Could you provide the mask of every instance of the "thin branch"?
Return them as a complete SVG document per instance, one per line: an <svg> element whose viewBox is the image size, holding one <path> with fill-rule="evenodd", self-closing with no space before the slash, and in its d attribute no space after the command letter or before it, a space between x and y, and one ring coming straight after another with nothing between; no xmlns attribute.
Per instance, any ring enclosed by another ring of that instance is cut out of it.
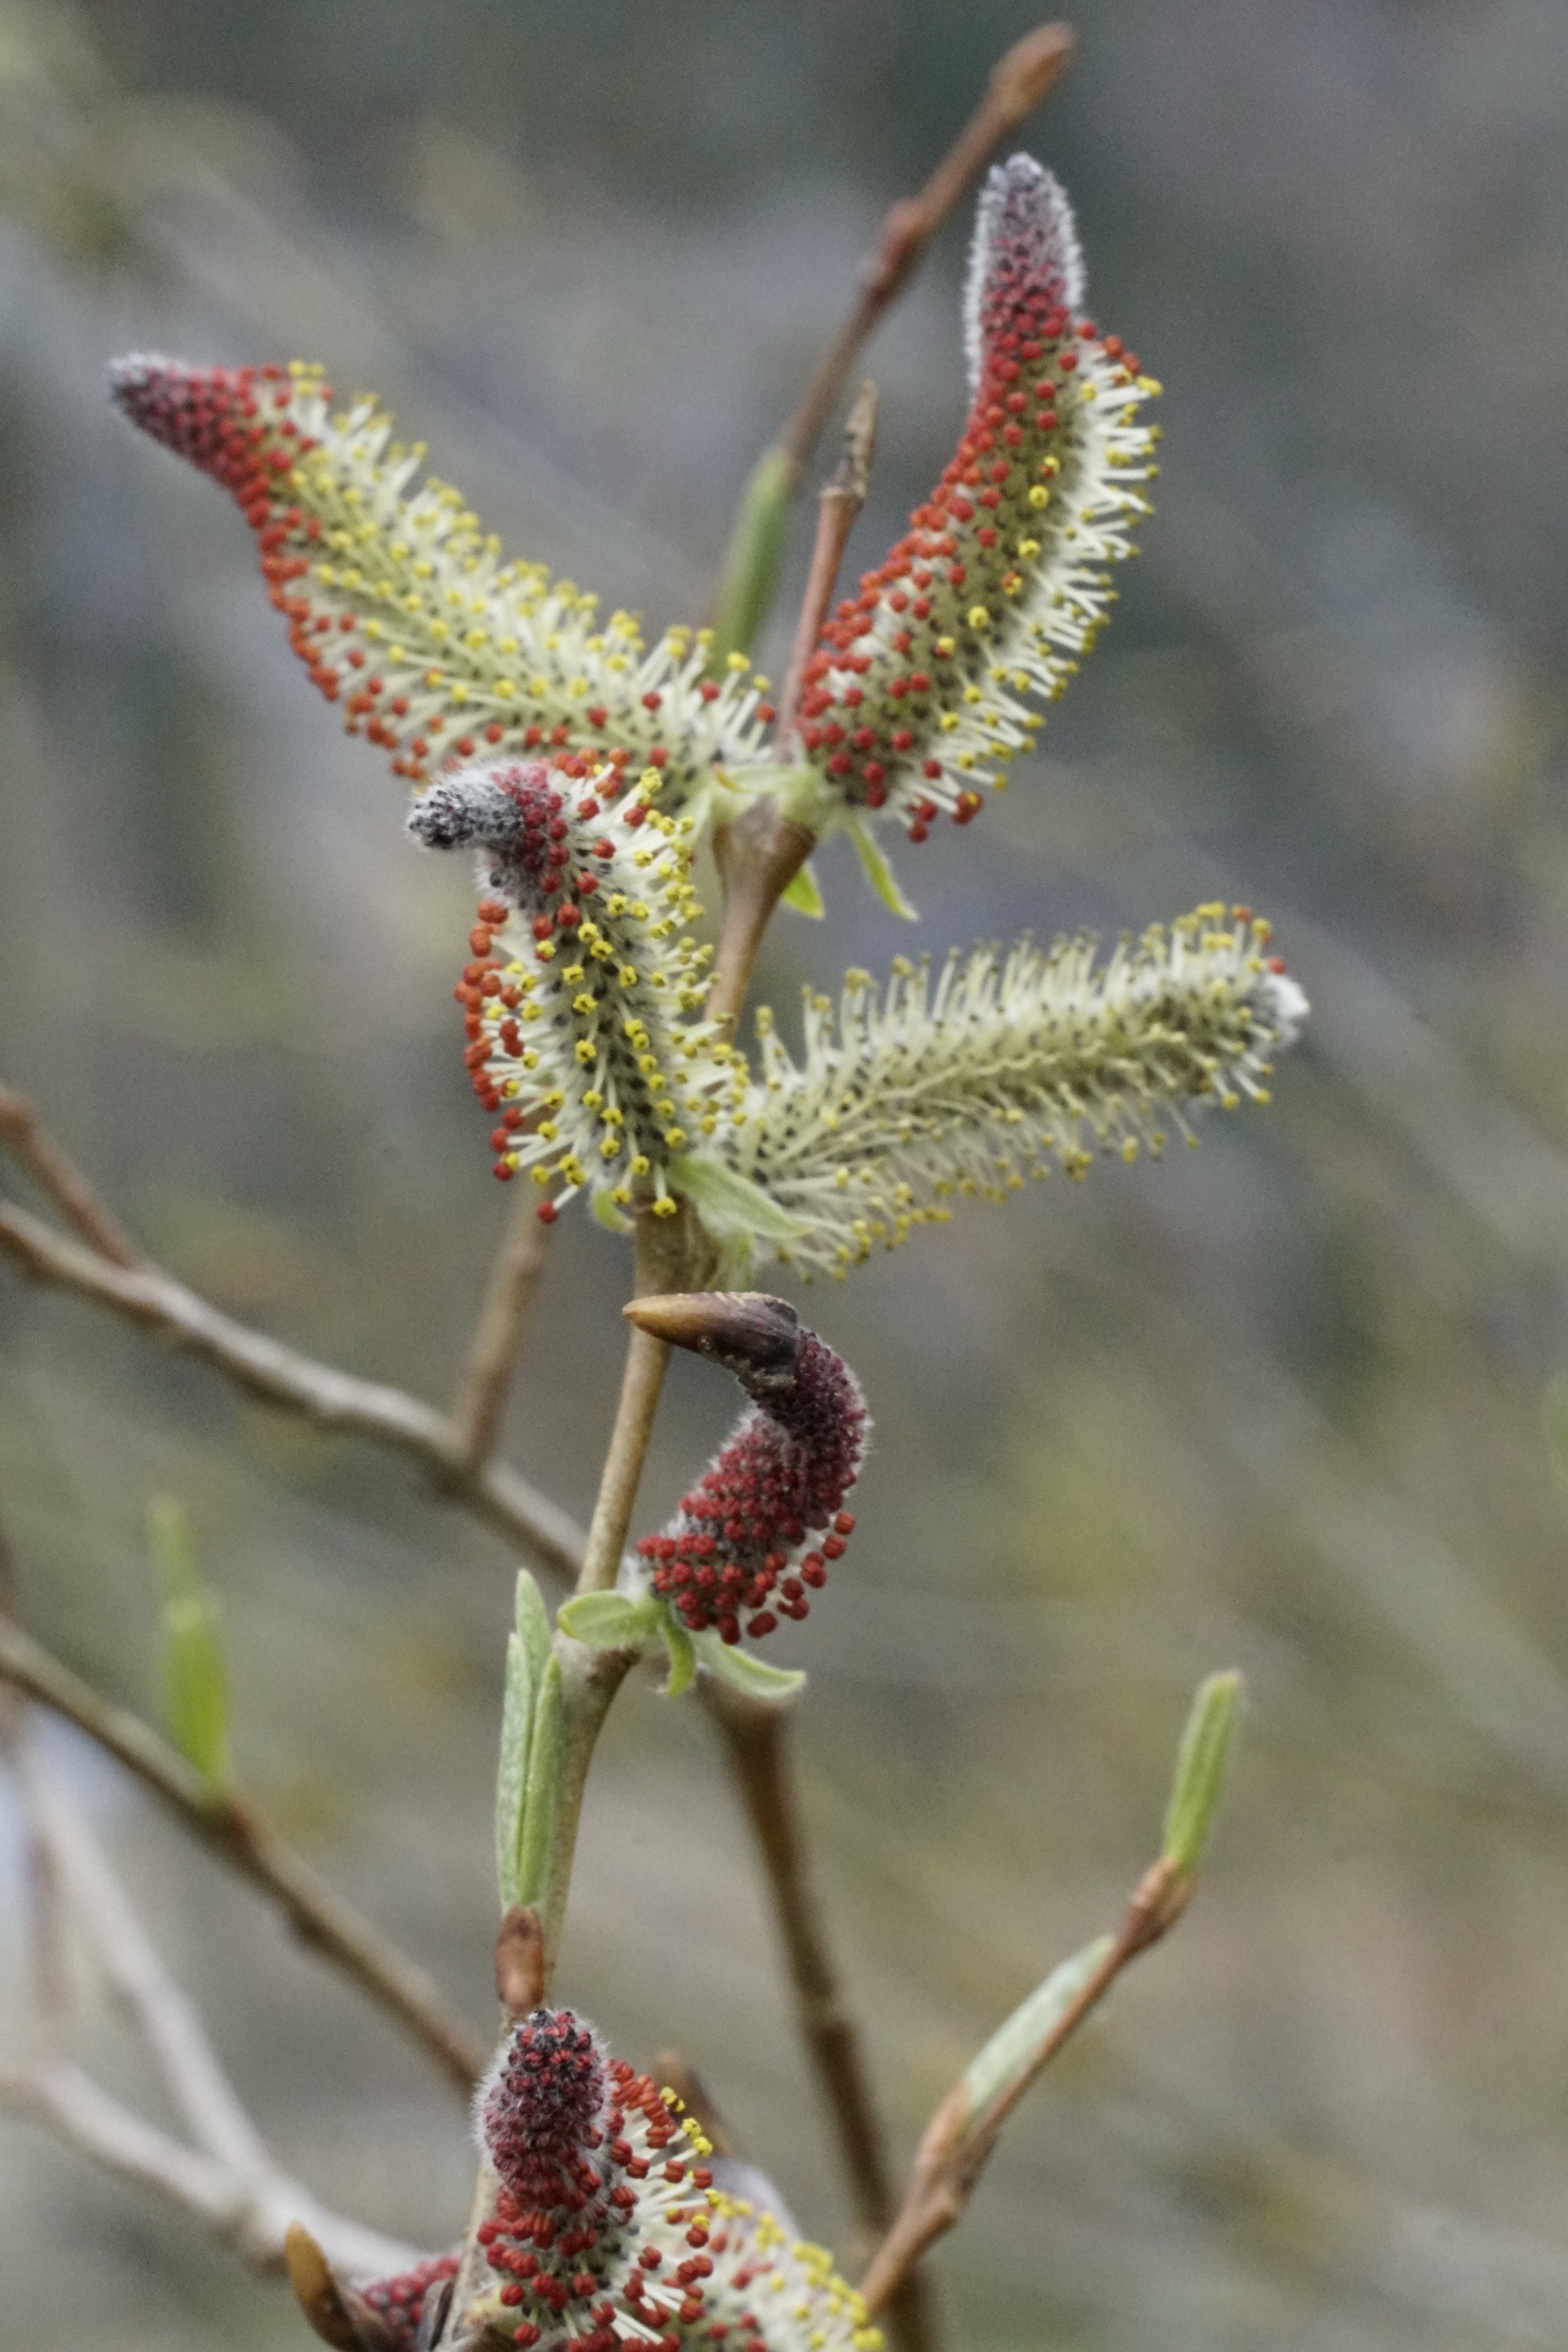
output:
<svg viewBox="0 0 1568 2352"><path fill-rule="evenodd" d="M669 1351L666 1344L635 1327L630 1331L616 1417L603 1466L599 1488L576 1581L578 1592L608 1589L615 1585L629 1531L636 1495L659 1400ZM637 1216L635 1290L639 1297L700 1286L711 1255L685 1203L674 1216L663 1220L645 1212Z"/></svg>
<svg viewBox="0 0 1568 2352"><path fill-rule="evenodd" d="M202 2150L222 2165L252 2171L267 2162L263 2141L218 2063L196 2011L167 1970L99 1845L74 1803L27 1758L21 1771L26 1805L70 1899L71 1907L91 1939L110 1988L134 2020L193 2137Z"/></svg>
<svg viewBox="0 0 1568 2352"><path fill-rule="evenodd" d="M980 104L919 194L895 203L885 216L877 245L862 261L857 294L838 331L824 352L778 441L799 478L863 344L910 275L931 236L1000 143L1019 128L1064 72L1075 47L1072 28L1063 22L1039 26L1010 48L994 67Z"/></svg>
<svg viewBox="0 0 1568 2352"><path fill-rule="evenodd" d="M49 2049L34 2066L0 2070L0 2106L37 2121L122 2177L153 2188L216 2231L258 2267L279 2268L289 2223L304 2219L345 2266L374 2273L400 2269L411 2259L408 2249L327 2210L278 2167L233 2091L194 2009L162 1961L83 1818L23 1746L15 1757L29 1831L54 1864L54 1896L63 1898L97 1947L111 1985L127 2004L169 2092L200 2145L194 2149L119 2104L70 2060L64 2046Z"/></svg>
<svg viewBox="0 0 1568 2352"><path fill-rule="evenodd" d="M722 924L706 1008L710 1017L737 1024L763 935L783 894L816 844L813 832L785 817L771 797L754 803L732 824L717 828L712 840L724 892Z"/></svg>
<svg viewBox="0 0 1568 2352"><path fill-rule="evenodd" d="M453 1403L451 1419L462 1462L471 1470L487 1460L495 1451L523 1329L544 1263L546 1228L539 1220L531 1199L518 1198L510 1205L507 1230L491 1267L467 1362Z"/></svg>
<svg viewBox="0 0 1568 2352"><path fill-rule="evenodd" d="M858 2221L873 2241L889 2231L895 2210L884 2141L856 2023L829 1946L826 1918L811 1873L789 1745L788 1711L709 1683L704 1694L721 1737L767 1877L795 1997L797 2024L836 2135ZM912 2271L889 2291L888 2314L897 2343L907 2352L924 2352L936 2336L926 2282Z"/></svg>
<svg viewBox="0 0 1568 2352"><path fill-rule="evenodd" d="M970 2081L962 2077L936 2110L918 2149L899 2213L866 2273L860 2285L870 2315L889 2307L930 2245L959 2220L1005 2120L1024 2093L1100 2001L1130 1963L1161 1939L1181 1916L1191 1892L1192 1879L1167 1857L1153 1865L1134 1891L1117 1936L1024 2064L1016 2068L1002 2089L976 2114L972 2114Z"/></svg>
<svg viewBox="0 0 1568 2352"><path fill-rule="evenodd" d="M213 1788L172 1748L138 1718L109 1704L9 1620L0 1618L0 1677L73 1722L115 1757L218 1856L280 1906L301 1939L318 1949L417 2039L461 2089L472 2089L488 2054L464 2022L451 2012L429 1975L389 1943L358 1911L333 1892L262 1816L240 1800Z"/></svg>
<svg viewBox="0 0 1568 2352"><path fill-rule="evenodd" d="M30 1102L16 1091L0 1084L0 1144L29 1173L68 1221L92 1248L119 1266L129 1267L140 1263L140 1255L82 1173L38 1118Z"/></svg>
<svg viewBox="0 0 1568 2352"><path fill-rule="evenodd" d="M291 2222L302 2222L341 2268L361 2275L387 2275L405 2270L421 2258L416 2251L322 2207L314 2197L274 2166L248 2180L134 2115L72 2064L0 2069L0 2108L36 2121L120 2177L153 2189L208 2226L259 2270L282 2271L285 2237Z"/></svg>
<svg viewBox="0 0 1568 2352"><path fill-rule="evenodd" d="M24 1272L83 1296L206 1361L243 1390L331 1431L359 1435L416 1460L440 1492L468 1507L563 1575L574 1575L584 1539L574 1521L507 1464L469 1461L458 1426L437 1409L400 1390L365 1381L314 1360L226 1316L155 1265L115 1265L12 1203L0 1203L0 1246Z"/></svg>
<svg viewBox="0 0 1568 2352"><path fill-rule="evenodd" d="M867 497L876 430L877 395L873 383L864 383L847 420L838 467L820 494L816 541L779 710L778 734L781 743L794 731L804 670L820 637L848 539Z"/></svg>

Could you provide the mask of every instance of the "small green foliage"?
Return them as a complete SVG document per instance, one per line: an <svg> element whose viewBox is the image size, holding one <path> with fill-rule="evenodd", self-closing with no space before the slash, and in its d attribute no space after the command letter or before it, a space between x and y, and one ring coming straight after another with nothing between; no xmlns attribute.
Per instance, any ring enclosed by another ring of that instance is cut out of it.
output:
<svg viewBox="0 0 1568 2352"><path fill-rule="evenodd" d="M499 1894L503 1912L522 1898L519 1893L531 1754L539 1696L550 1661L550 1624L542 1599L531 1576L520 1570L516 1583L515 1626L508 1640L506 1680L498 1773L495 1827Z"/></svg>
<svg viewBox="0 0 1568 2352"><path fill-rule="evenodd" d="M986 2042L968 2068L963 2079L967 2096L966 2125L987 2111L996 2100L1026 2081L1039 2061L1040 2053L1109 1957L1116 1938L1105 1934L1058 1966Z"/></svg>
<svg viewBox="0 0 1568 2352"><path fill-rule="evenodd" d="M844 821L868 884L884 905L901 919L919 920L918 911L903 893L891 865L877 842L869 825L858 816L849 816Z"/></svg>
<svg viewBox="0 0 1568 2352"><path fill-rule="evenodd" d="M215 1791L226 1791L231 1781L227 1671L219 1637L217 1608L196 1569L188 1520L182 1506L174 1497L159 1496L149 1502L146 1518L148 1549L160 1585L161 1685L163 1720L172 1740Z"/></svg>
<svg viewBox="0 0 1568 2352"><path fill-rule="evenodd" d="M722 677L730 654L748 654L775 597L783 559L786 524L795 480L795 467L786 451L770 446L759 459L742 492L734 519L716 606L708 667L711 676Z"/></svg>
<svg viewBox="0 0 1568 2352"><path fill-rule="evenodd" d="M698 1663L720 1680L748 1697L773 1702L788 1700L804 1688L806 1678L803 1672L773 1668L739 1646L725 1643L715 1631L706 1630L689 1637Z"/></svg>
<svg viewBox="0 0 1568 2352"><path fill-rule="evenodd" d="M1234 1731L1242 1686L1240 1673L1231 1670L1208 1676L1196 1692L1181 1740L1164 1826L1163 1857L1185 1880L1197 1869L1212 1826Z"/></svg>
<svg viewBox="0 0 1568 2352"><path fill-rule="evenodd" d="M781 903L799 914L814 919L821 919L825 914L825 903L814 867L809 859L799 870L782 895Z"/></svg>
<svg viewBox="0 0 1568 2352"><path fill-rule="evenodd" d="M614 1591L580 1593L561 1607L556 1620L561 1630L573 1638L594 1647L627 1647L638 1645L658 1630L659 1607L653 1600Z"/></svg>
<svg viewBox="0 0 1568 2352"><path fill-rule="evenodd" d="M560 1662L552 1656L546 1665L540 1685L529 1748L517 1868L515 1900L523 1905L539 1905L542 1899L552 1855L558 1796L560 1791L564 1715Z"/></svg>
<svg viewBox="0 0 1568 2352"><path fill-rule="evenodd" d="M702 1213L704 1223L718 1239L738 1233L785 1244L801 1238L805 1227L784 1213L762 1188L721 1160L687 1154L668 1162L667 1174L672 1191L689 1198Z"/></svg>

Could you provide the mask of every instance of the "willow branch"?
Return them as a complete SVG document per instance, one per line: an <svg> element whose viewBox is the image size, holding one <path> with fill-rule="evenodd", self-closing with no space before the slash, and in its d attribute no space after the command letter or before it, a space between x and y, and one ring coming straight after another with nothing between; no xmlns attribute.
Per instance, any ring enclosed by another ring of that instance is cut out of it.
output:
<svg viewBox="0 0 1568 2352"><path fill-rule="evenodd" d="M235 2094L194 2009L162 1961L78 1808L42 1772L22 1741L13 1751L30 1835L52 1865L51 1905L65 1904L92 1942L113 1990L125 2003L197 2145L193 2147L144 2120L105 2093L47 2032L37 2063L0 2070L0 2107L44 2125L62 2139L121 2176L153 2188L213 2229L258 2268L280 2268L289 2223L303 2218L345 2267L372 2273L400 2269L412 2258L407 2248L328 2210L277 2165ZM49 1998L68 1990L62 1979Z"/></svg>
<svg viewBox="0 0 1568 2352"><path fill-rule="evenodd" d="M669 1349L665 1343L634 1326L630 1330L616 1413L604 1463L595 1504L576 1580L578 1592L609 1589L615 1585L629 1530L638 1485L662 1390ZM635 1288L637 1297L699 1287L711 1265L711 1250L686 1203L668 1220L639 1213L637 1225Z"/></svg>
<svg viewBox="0 0 1568 2352"><path fill-rule="evenodd" d="M491 1267L465 1369L453 1402L451 1420L461 1459L472 1470L494 1454L523 1329L544 1263L546 1227L540 1223L531 1200L518 1198L510 1206L508 1228Z"/></svg>
<svg viewBox="0 0 1568 2352"><path fill-rule="evenodd" d="M1130 1963L1161 1939L1182 1914L1191 1891L1191 1878L1167 1857L1150 1869L1131 1897L1121 1928L1096 1967L1024 2063L978 2114L972 2114L969 2079L962 2078L939 2105L920 2144L899 2212L866 2273L860 2286L871 2315L889 2307L929 2247L959 2220L1006 2118L1031 2084L1100 2003Z"/></svg>
<svg viewBox="0 0 1568 2352"><path fill-rule="evenodd" d="M0 1145L27 1171L65 1218L91 1247L118 1266L130 1267L139 1263L139 1254L76 1164L38 1118L29 1100L16 1091L0 1084Z"/></svg>
<svg viewBox="0 0 1568 2352"><path fill-rule="evenodd" d="M862 345L909 278L931 238L973 178L1005 140L1016 131L1060 78L1071 58L1075 35L1066 23L1052 23L1038 27L1010 48L994 67L980 103L921 191L894 204L884 218L878 242L861 263L857 292L845 319L821 357L778 441L797 479L837 402Z"/></svg>
<svg viewBox="0 0 1568 2352"><path fill-rule="evenodd" d="M75 1292L204 1360L244 1391L331 1432L358 1435L415 1460L443 1496L462 1504L562 1575L574 1574L582 1546L582 1535L573 1520L508 1464L471 1461L457 1423L405 1391L358 1378L311 1358L226 1316L157 1265L114 1264L12 1203L0 1202L0 1247L25 1274Z"/></svg>
<svg viewBox="0 0 1568 2352"><path fill-rule="evenodd" d="M0 1618L0 1678L67 1717L119 1760L192 1832L280 1908L298 1935L363 1990L421 2043L460 2089L472 2089L488 2054L465 2023L450 2011L430 1976L384 1938L357 1910L332 1891L260 1813L241 1800L212 1786L141 1719L108 1703L8 1619Z"/></svg>
<svg viewBox="0 0 1568 2352"><path fill-rule="evenodd" d="M895 2207L884 2139L855 2020L835 1964L821 1902L812 1876L789 1742L788 1711L747 1698L710 1681L703 1693L721 1735L764 1869L794 1995L797 2025L832 2125L858 2221L871 2239L882 2238L892 2223ZM910 2352L921 2352L933 2341L933 2320L923 2282L912 2273L892 2294L889 2315L897 2341Z"/></svg>
<svg viewBox="0 0 1568 2352"><path fill-rule="evenodd" d="M873 383L864 383L847 421L838 467L820 494L816 540L779 710L778 739L784 741L794 730L805 668L821 635L847 544L868 493L870 464L875 443L878 396Z"/></svg>

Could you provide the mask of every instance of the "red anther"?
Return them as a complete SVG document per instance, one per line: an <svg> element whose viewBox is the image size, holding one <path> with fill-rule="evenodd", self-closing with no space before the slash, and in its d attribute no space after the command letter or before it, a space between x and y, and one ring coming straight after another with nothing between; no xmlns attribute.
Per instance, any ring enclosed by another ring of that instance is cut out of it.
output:
<svg viewBox="0 0 1568 2352"><path fill-rule="evenodd" d="M638 2262L643 2267L650 2272L660 2267L663 2258L661 2253L657 2248L646 2247L639 2252Z"/></svg>
<svg viewBox="0 0 1568 2352"><path fill-rule="evenodd" d="M800 1564L800 1574L805 1582L815 1589L820 1589L826 1582L826 1570L822 1558L819 1554L814 1553L805 1557Z"/></svg>
<svg viewBox="0 0 1568 2352"><path fill-rule="evenodd" d="M853 1531L856 1525L855 1516L847 1512L838 1512L835 1517L832 1524L836 1534L846 1537Z"/></svg>
<svg viewBox="0 0 1568 2352"><path fill-rule="evenodd" d="M643 707L650 711L656 711L661 707L662 696L656 689L643 694L642 700Z"/></svg>
<svg viewBox="0 0 1568 2352"><path fill-rule="evenodd" d="M873 809L879 809L885 805L887 799L887 788L881 782L867 783L864 793L865 804Z"/></svg>
<svg viewBox="0 0 1568 2352"><path fill-rule="evenodd" d="M559 1211L554 1202L547 1200L541 1202L536 1211L536 1217L541 1223L549 1224L558 1220Z"/></svg>
<svg viewBox="0 0 1568 2352"><path fill-rule="evenodd" d="M534 919L531 928L534 938L541 941L548 940L552 935L555 927L555 918L549 914L543 914Z"/></svg>
<svg viewBox="0 0 1568 2352"><path fill-rule="evenodd" d="M513 2332L513 2340L520 2346L530 2347L537 2344L541 2336L541 2330L534 2323L525 2321L519 2324Z"/></svg>
<svg viewBox="0 0 1568 2352"><path fill-rule="evenodd" d="M831 1561L842 1557L845 1548L842 1538L833 1535L829 1535L822 1540L821 1550L825 1559Z"/></svg>
<svg viewBox="0 0 1568 2352"><path fill-rule="evenodd" d="M1286 961L1280 957L1274 957L1268 960L1268 970L1277 974L1283 974L1287 969Z"/></svg>
<svg viewBox="0 0 1568 2352"><path fill-rule="evenodd" d="M863 727L856 730L851 740L855 749L864 751L873 748L877 740L876 730L869 727Z"/></svg>
<svg viewBox="0 0 1568 2352"><path fill-rule="evenodd" d="M746 1631L752 1637L761 1637L775 1629L777 1619L771 1611L764 1611L748 1622Z"/></svg>
<svg viewBox="0 0 1568 2352"><path fill-rule="evenodd" d="M489 927L476 926L468 934L469 945L474 956L489 956L493 943L492 934Z"/></svg>
<svg viewBox="0 0 1568 2352"><path fill-rule="evenodd" d="M907 729L900 729L894 732L891 738L891 748L897 751L906 751L913 748L915 738L912 732Z"/></svg>
<svg viewBox="0 0 1568 2352"><path fill-rule="evenodd" d="M942 765L939 760L933 758L925 760L922 765L922 772L927 778L934 780L940 778L942 773Z"/></svg>
<svg viewBox="0 0 1568 2352"><path fill-rule="evenodd" d="M929 825L922 821L917 821L909 829L907 837L912 843L918 845L929 839Z"/></svg>
<svg viewBox="0 0 1568 2352"><path fill-rule="evenodd" d="M648 763L656 768L662 769L667 763L669 756L667 748L661 745L656 745L649 751L647 755Z"/></svg>
<svg viewBox="0 0 1568 2352"><path fill-rule="evenodd" d="M523 738L525 748L532 749L540 745L542 740L543 730L537 725L531 725L525 730Z"/></svg>
<svg viewBox="0 0 1568 2352"><path fill-rule="evenodd" d="M886 772L881 764L874 760L865 763L861 772L867 785L872 787L881 784Z"/></svg>
<svg viewBox="0 0 1568 2352"><path fill-rule="evenodd" d="M576 928L580 920L580 911L574 904L567 901L559 908L556 919L558 928L569 931Z"/></svg>
<svg viewBox="0 0 1568 2352"><path fill-rule="evenodd" d="M603 706L591 706L587 711L586 716L591 725L596 729L603 729L607 721L608 712Z"/></svg>
<svg viewBox="0 0 1568 2352"><path fill-rule="evenodd" d="M525 2289L521 2285L513 2282L510 2282L500 2289L499 2299L503 2305L517 2306L523 2301Z"/></svg>
<svg viewBox="0 0 1568 2352"><path fill-rule="evenodd" d="M777 715L775 707L769 701L763 700L757 703L755 715L760 722L764 725L772 725Z"/></svg>
<svg viewBox="0 0 1568 2352"><path fill-rule="evenodd" d="M832 756L827 762L828 772L837 775L843 775L848 773L852 765L852 761L847 754L839 752Z"/></svg>

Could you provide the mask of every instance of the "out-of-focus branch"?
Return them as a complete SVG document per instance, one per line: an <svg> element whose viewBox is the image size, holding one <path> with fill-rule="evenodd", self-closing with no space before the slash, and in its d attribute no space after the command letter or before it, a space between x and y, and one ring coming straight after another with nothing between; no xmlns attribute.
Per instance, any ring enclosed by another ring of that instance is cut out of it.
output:
<svg viewBox="0 0 1568 2352"><path fill-rule="evenodd" d="M1058 80L1070 60L1076 37L1068 23L1041 25L1011 47L994 66L981 101L921 190L894 204L884 218L878 242L862 262L856 296L838 331L822 355L778 441L798 478L834 407L862 344L907 281L930 239L969 184L1004 140L1016 131Z"/></svg>
<svg viewBox="0 0 1568 2352"><path fill-rule="evenodd" d="M461 1503L563 1575L574 1574L584 1539L574 1521L507 1464L469 1459L467 1441L454 1421L405 1391L365 1381L312 1359L223 1314L162 1268L145 1262L125 1266L81 1245L13 1203L0 1203L0 1247L24 1273L74 1291L202 1359L243 1390L331 1431L359 1435L415 1459L442 1493Z"/></svg>
<svg viewBox="0 0 1568 2352"><path fill-rule="evenodd" d="M258 2269L280 2269L289 2225L302 2221L343 2268L362 2273L396 2272L416 2258L407 2248L327 2209L277 2165L234 2093L194 2009L163 1964L86 1823L64 1794L24 1754L17 1771L30 1832L50 1860L55 1885L95 1946L110 1983L130 2010L174 2103L192 2129L195 2147L152 2125L106 2093L47 2037L38 2063L0 2069L0 2108L36 2121L120 2176L153 2189L211 2228Z"/></svg>
<svg viewBox="0 0 1568 2352"><path fill-rule="evenodd" d="M860 2283L869 2314L889 2309L928 2247L959 2220L1008 2115L1027 2088L1107 1993L1128 1965L1163 1936L1180 1916L1191 1894L1191 1874L1168 1854L1154 1864L1134 1890L1119 1932L1079 1958L1088 1966L1068 1963L1075 1979L1034 2046L1015 2059L1001 2087L976 2106L972 2069L940 2104L920 2144L900 2210Z"/></svg>
<svg viewBox="0 0 1568 2352"><path fill-rule="evenodd" d="M495 1448L526 1320L544 1263L546 1227L539 1221L531 1200L518 1199L510 1204L507 1232L492 1264L466 1365L453 1403L451 1419L461 1457L471 1470L489 1459Z"/></svg>
<svg viewBox="0 0 1568 2352"><path fill-rule="evenodd" d="M781 570L789 504L864 342L910 277L931 236L998 145L1018 128L1064 72L1075 43L1070 26L1055 22L1038 27L1010 48L993 69L984 95L963 129L920 192L895 204L885 216L877 244L862 262L851 307L821 357L781 436L761 454L740 499L714 603L710 672L717 677L731 651L748 652L772 604Z"/></svg>
<svg viewBox="0 0 1568 2352"><path fill-rule="evenodd" d="M279 1906L302 1940L318 1949L417 2039L461 2089L470 2090L482 2070L487 2053L465 2023L452 2013L428 1974L392 1946L362 1915L331 1890L263 1817L241 1800L213 1786L140 1719L109 1704L8 1619L0 1616L0 1677L70 1720L115 1757L217 1855Z"/></svg>
<svg viewBox="0 0 1568 2352"><path fill-rule="evenodd" d="M873 383L864 383L847 421L838 467L820 494L816 541L779 711L779 740L784 742L794 730L805 668L820 637L847 541L866 499L876 434L877 395Z"/></svg>
<svg viewBox="0 0 1568 2352"><path fill-rule="evenodd" d="M38 1118L30 1102L16 1091L0 1084L0 1145L26 1170L68 1221L91 1247L118 1266L130 1267L139 1263L139 1254L74 1162Z"/></svg>

